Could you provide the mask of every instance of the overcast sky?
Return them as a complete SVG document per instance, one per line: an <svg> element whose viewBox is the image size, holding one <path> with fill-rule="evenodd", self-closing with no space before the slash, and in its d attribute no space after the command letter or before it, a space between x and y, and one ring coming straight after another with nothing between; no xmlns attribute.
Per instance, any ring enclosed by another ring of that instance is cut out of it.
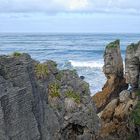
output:
<svg viewBox="0 0 140 140"><path fill-rule="evenodd" d="M0 0L0 32L98 32L103 33L107 32L118 33L140 33L140 0Z"/></svg>

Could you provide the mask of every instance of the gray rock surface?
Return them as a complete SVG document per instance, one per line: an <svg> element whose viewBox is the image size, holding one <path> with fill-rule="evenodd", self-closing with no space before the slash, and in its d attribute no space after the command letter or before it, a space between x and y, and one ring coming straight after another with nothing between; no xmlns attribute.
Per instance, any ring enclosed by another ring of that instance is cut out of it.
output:
<svg viewBox="0 0 140 140"><path fill-rule="evenodd" d="M56 62L50 61L41 64L38 62L33 60L28 54L22 54L17 56L0 56L0 140L91 140L95 138L98 133L99 127L99 120L95 112L96 110L93 102L90 97L90 93L88 84L78 77L77 73L74 71L64 70L66 71L59 71L56 66Z"/></svg>
<svg viewBox="0 0 140 140"><path fill-rule="evenodd" d="M126 52L125 67L125 73L126 81L130 86L131 98L136 101L137 101L135 108L134 107L130 116L133 121L133 125L134 133L130 135L132 135L134 139L139 140L140 138L140 125L139 121L140 115L140 40L139 42L134 44L135 43L130 44L127 48Z"/></svg>
<svg viewBox="0 0 140 140"><path fill-rule="evenodd" d="M139 42L135 44L134 43L128 46L126 52L125 67L125 72L126 82L130 84L132 88L132 89L139 88L140 88L140 42Z"/></svg>
<svg viewBox="0 0 140 140"><path fill-rule="evenodd" d="M109 76L113 74L120 77L123 77L123 61L121 55L120 46L120 42L121 41L117 40L116 41L109 43L106 47L104 55L104 65L103 69L104 73L108 79L108 77L111 77Z"/></svg>

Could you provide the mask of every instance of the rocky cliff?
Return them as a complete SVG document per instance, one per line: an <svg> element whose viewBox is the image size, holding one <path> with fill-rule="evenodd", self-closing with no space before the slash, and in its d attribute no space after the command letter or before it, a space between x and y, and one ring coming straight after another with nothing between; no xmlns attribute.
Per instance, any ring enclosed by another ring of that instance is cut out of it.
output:
<svg viewBox="0 0 140 140"><path fill-rule="evenodd" d="M97 108L97 113L101 120L101 127L98 139L101 140L139 140L140 138L140 103L139 99L140 95L140 41L136 44L132 44L128 46L126 51L125 68L125 76L123 73L123 64L120 51L119 42L120 41L116 41L111 43L106 47L104 58L105 63L103 69L104 72L107 78L107 81L102 91L98 93L93 96L93 100L95 101ZM127 84L131 87L127 90Z"/></svg>
<svg viewBox="0 0 140 140"><path fill-rule="evenodd" d="M98 133L99 127L99 120L95 112L95 106L90 96L89 85L81 79L80 79L75 71L66 70L58 71L56 63L52 61L48 61L44 63L40 63L34 60L27 54L14 53L12 56L0 56L0 140L90 140L94 139Z"/></svg>

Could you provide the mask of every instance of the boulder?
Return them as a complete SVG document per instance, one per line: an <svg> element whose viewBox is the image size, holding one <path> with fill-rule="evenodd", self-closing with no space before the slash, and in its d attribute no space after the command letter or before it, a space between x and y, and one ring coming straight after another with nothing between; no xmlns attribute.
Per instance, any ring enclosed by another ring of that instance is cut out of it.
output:
<svg viewBox="0 0 140 140"><path fill-rule="evenodd" d="M119 95L119 100L121 103L125 102L123 103L128 102L129 98L130 100L131 95L130 91L126 90L122 91Z"/></svg>

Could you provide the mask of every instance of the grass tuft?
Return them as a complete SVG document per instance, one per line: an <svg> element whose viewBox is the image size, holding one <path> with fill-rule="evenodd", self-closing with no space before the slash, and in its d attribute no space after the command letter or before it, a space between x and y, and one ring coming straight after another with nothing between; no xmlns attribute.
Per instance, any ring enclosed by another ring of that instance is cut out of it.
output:
<svg viewBox="0 0 140 140"><path fill-rule="evenodd" d="M65 93L66 97L71 98L77 103L80 103L81 99L79 94L74 92L75 91L69 90Z"/></svg>
<svg viewBox="0 0 140 140"><path fill-rule="evenodd" d="M37 78L41 79L45 79L48 75L49 73L48 66L45 64L36 64L35 67L35 71Z"/></svg>
<svg viewBox="0 0 140 140"><path fill-rule="evenodd" d="M48 86L49 94L52 98L56 97L60 97L60 85L59 84L55 82L56 83L51 84Z"/></svg>
<svg viewBox="0 0 140 140"><path fill-rule="evenodd" d="M17 57L21 56L21 53L17 52L14 52L12 55L12 56Z"/></svg>

